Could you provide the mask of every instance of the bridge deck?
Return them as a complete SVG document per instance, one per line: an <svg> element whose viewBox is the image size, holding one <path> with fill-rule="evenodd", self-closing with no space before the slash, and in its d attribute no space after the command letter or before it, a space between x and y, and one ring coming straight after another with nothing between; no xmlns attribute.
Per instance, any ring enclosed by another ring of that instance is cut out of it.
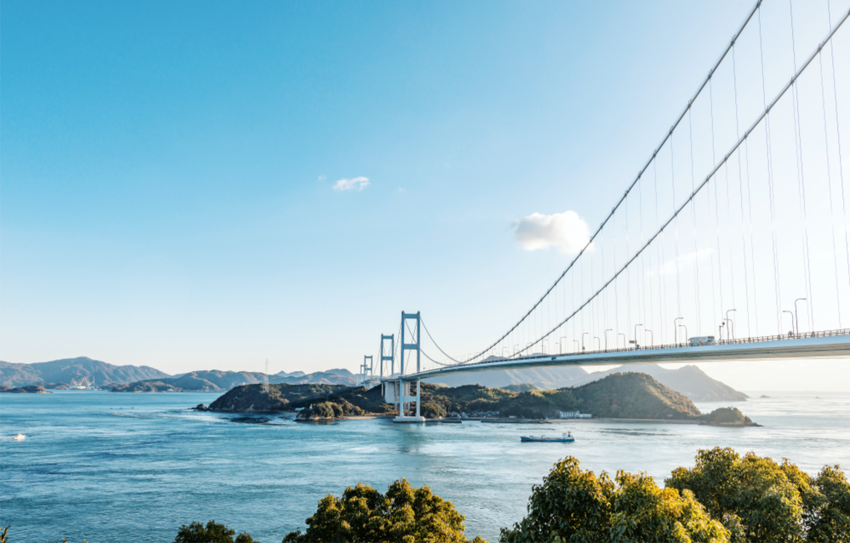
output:
<svg viewBox="0 0 850 543"><path fill-rule="evenodd" d="M815 333L802 337L789 338L777 336L725 342L713 345L693 346L678 345L665 347L628 349L559 355L537 355L518 358L501 359L471 364L461 364L405 375L405 379L434 377L448 374L551 366L590 365L614 365L660 363L726 361L737 360L765 360L785 358L850 358L850 330Z"/></svg>

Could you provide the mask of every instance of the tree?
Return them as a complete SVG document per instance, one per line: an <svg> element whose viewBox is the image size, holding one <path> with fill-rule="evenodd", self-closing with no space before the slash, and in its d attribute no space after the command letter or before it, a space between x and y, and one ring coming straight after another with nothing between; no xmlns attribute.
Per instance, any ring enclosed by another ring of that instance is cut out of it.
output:
<svg viewBox="0 0 850 543"><path fill-rule="evenodd" d="M205 526L199 522L194 522L189 525L182 525L179 529L176 537L174 543L255 543L251 536L245 533L241 533L234 539L235 531L222 524L217 523L213 521L209 521Z"/></svg>
<svg viewBox="0 0 850 543"><path fill-rule="evenodd" d="M741 458L733 449L719 447L709 450L699 450L693 469L677 468L666 482L668 486L681 490L690 489L699 501L703 503L713 518L720 520L732 532L732 542L760 543L787 542L850 542L850 485L838 466L826 466L815 479L787 460L780 464L750 452Z"/></svg>
<svg viewBox="0 0 850 543"><path fill-rule="evenodd" d="M306 520L308 527L304 535L299 531L291 532L283 539L283 543L354 543L365 542L408 543L469 543L464 534L464 516L458 513L452 504L433 494L427 485L417 489L403 479L393 483L384 496L368 485L358 484L355 488L347 487L340 499L330 495L319 501L317 512ZM487 543L478 536L472 543Z"/></svg>
<svg viewBox="0 0 850 543"><path fill-rule="evenodd" d="M644 474L632 474L620 471L613 482L604 471L597 477L593 472L580 469L578 460L571 456L555 464L542 485L534 485L528 508L528 515L511 529L501 529L501 543L527 543L670 542L689 543L693 541L720 543L728 543L728 533L719 522L713 520L689 490L680 494L676 489L660 489L650 477Z"/></svg>
<svg viewBox="0 0 850 543"><path fill-rule="evenodd" d="M823 499L815 503L817 507L809 517L808 530L808 541L821 543L834 542L850 543L850 486L845 475L838 465L833 466L825 466L814 481L814 485Z"/></svg>

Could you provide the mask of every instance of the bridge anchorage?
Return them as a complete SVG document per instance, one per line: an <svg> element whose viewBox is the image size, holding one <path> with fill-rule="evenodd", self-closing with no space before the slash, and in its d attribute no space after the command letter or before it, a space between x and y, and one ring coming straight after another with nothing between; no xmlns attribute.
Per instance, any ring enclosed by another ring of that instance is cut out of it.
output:
<svg viewBox="0 0 850 543"><path fill-rule="evenodd" d="M399 336L381 336L380 381L385 400L397 407L399 422L422 422L420 380L451 374L550 366L836 358L850 358L850 330L845 326L850 303L850 195L846 127L850 125L850 24L850 10L832 11L833 0L801 9L799 0L758 0L673 124L598 227L563 249L572 259L532 306L483 348L464 356L450 355L435 341L420 313L402 313ZM372 375L371 364L363 363L363 381ZM456 343L467 341L461 330Z"/></svg>

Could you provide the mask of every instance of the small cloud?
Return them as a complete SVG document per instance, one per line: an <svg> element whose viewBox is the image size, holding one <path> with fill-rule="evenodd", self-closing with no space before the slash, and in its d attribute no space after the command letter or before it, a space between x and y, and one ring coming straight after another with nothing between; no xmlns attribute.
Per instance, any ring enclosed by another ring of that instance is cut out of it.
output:
<svg viewBox="0 0 850 543"><path fill-rule="evenodd" d="M532 251L553 247L568 255L575 255L583 249L590 239L590 230L588 225L575 211L566 211L566 212L550 215L534 213L513 223L515 240L527 251Z"/></svg>
<svg viewBox="0 0 850 543"><path fill-rule="evenodd" d="M360 191L370 186L369 179L365 177L357 177L350 179L341 179L336 182L333 187L333 190L341 191L356 190Z"/></svg>
<svg viewBox="0 0 850 543"><path fill-rule="evenodd" d="M678 268L689 266L699 261L704 260L712 255L713 251L710 247L689 252L669 260L662 265L659 270L651 270L649 275L671 275L676 273Z"/></svg>
<svg viewBox="0 0 850 543"><path fill-rule="evenodd" d="M321 176L318 176L317 182L320 182L325 180L327 178L323 175L319 175Z"/></svg>
<svg viewBox="0 0 850 543"><path fill-rule="evenodd" d="M403 188L398 188L398 192L405 192L405 189Z"/></svg>

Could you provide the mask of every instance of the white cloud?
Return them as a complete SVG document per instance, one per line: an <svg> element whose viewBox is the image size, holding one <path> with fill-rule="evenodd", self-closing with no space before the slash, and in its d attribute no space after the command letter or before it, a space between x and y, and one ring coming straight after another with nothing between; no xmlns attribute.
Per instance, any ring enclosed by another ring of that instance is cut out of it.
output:
<svg viewBox="0 0 850 543"><path fill-rule="evenodd" d="M319 175L317 181L319 182L323 181L327 178L323 175Z"/></svg>
<svg viewBox="0 0 850 543"><path fill-rule="evenodd" d="M568 255L578 254L587 243L590 237L590 230L587 223L574 211L566 211L566 212L550 215L535 213L514 222L514 232L515 240L521 245L524 250L531 251L553 247Z"/></svg>
<svg viewBox="0 0 850 543"><path fill-rule="evenodd" d="M710 257L713 252L711 248L706 248L695 251L689 252L669 260L662 265L659 271L651 271L649 275L669 275L677 273L677 259L678 261L678 268L681 269L682 267L689 266L696 262L704 260Z"/></svg>
<svg viewBox="0 0 850 543"><path fill-rule="evenodd" d="M356 190L360 191L370 186L369 179L365 177L357 177L350 179L340 179L334 184L333 189L339 191Z"/></svg>

